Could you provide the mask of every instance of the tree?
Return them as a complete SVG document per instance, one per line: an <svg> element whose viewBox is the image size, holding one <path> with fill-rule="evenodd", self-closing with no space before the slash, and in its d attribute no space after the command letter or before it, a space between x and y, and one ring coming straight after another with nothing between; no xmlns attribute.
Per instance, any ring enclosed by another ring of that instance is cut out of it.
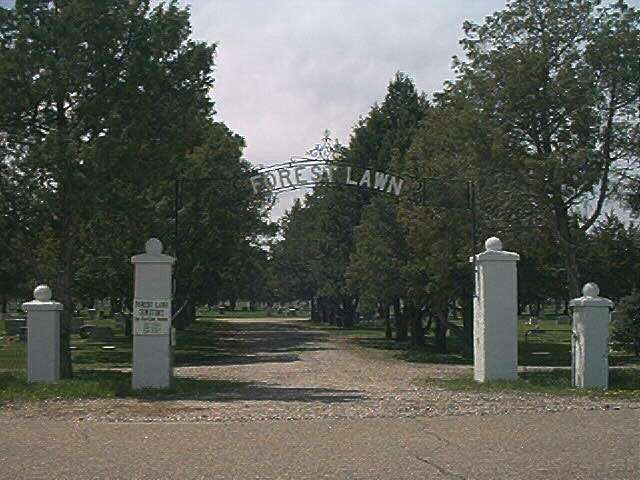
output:
<svg viewBox="0 0 640 480"><path fill-rule="evenodd" d="M180 9L174 1L151 8L148 0L119 1L115 0L18 0L15 10L0 9L0 129L0 135L7 151L2 163L11 165L20 178L35 181L37 202L47 208L51 221L48 227L54 243L53 269L59 273L55 282L56 295L65 305L62 348L62 376L70 376L69 328L73 305L73 283L78 264L76 249L83 240L91 236L92 219L96 218L121 234L134 233L138 240L158 231L166 232L166 217L158 218L157 204L172 191L171 179L179 169L180 158L199 141L213 111L208 93L213 83L212 69L215 46L190 41L189 10Z"/></svg>
<svg viewBox="0 0 640 480"><path fill-rule="evenodd" d="M593 281L599 284L603 296L617 301L632 294L634 290L640 289L640 276L637 271L637 266L640 262L640 229L634 224L625 225L615 214L607 214L590 232L581 251L580 257L583 263L582 270L589 281Z"/></svg>
<svg viewBox="0 0 640 480"><path fill-rule="evenodd" d="M176 301L186 314L177 318L177 327L184 328L194 320L196 305L246 293L245 286L256 274L255 268L260 259L258 236L269 233L267 199L262 195L254 195L249 179L255 172L252 166L242 158L244 139L231 131L222 123L212 122L205 131L202 141L193 150L180 165L179 239L180 247L176 275ZM161 218L173 215L165 211L173 208L172 202L165 202L160 209L166 212Z"/></svg>
<svg viewBox="0 0 640 480"><path fill-rule="evenodd" d="M404 240L404 233L401 225L397 222L395 208L387 199L375 198L369 206L364 210L362 222L355 230L355 247L350 259L347 275L348 285L361 296L365 302L375 305L385 318L387 338L391 338L391 326L389 322L389 309L396 299L403 297L405 293L403 271L410 255ZM401 324L400 315L395 311L397 339L404 340L405 333Z"/></svg>
<svg viewBox="0 0 640 480"><path fill-rule="evenodd" d="M436 96L415 135L411 146L404 157L404 170L412 176L425 179L425 205L418 205L410 201L403 203L399 213L400 222L406 227L407 241L415 253L414 261L421 265L421 269L426 272L428 284L418 276L413 277L426 288L430 316L435 321L436 345L440 351L447 351L447 332L456 326L450 319L450 314L460 306L464 328L455 330L463 340L464 351L468 356L473 352L472 296L472 273L469 258L476 248L472 243L470 213L467 207L467 183L473 179L482 192L481 178L477 166L478 159L493 155L485 118L476 113L464 84L454 84L446 91ZM414 283L414 289L418 290L420 283Z"/></svg>
<svg viewBox="0 0 640 480"><path fill-rule="evenodd" d="M354 219L356 225L352 251L345 277L349 279L346 285L359 295L363 295L380 306L383 316L388 317L389 304L394 306L397 339L404 340L407 334L406 321L400 307L402 296L406 305L416 305L415 298L407 298L407 284L403 276L406 272L408 262L414 261L404 239L405 232L397 220L397 205L379 197L371 198L369 192L363 192L360 206ZM367 117L363 119L354 131L351 141L344 155L346 161L369 169L403 171L403 156L410 146L417 127L428 107L426 100L416 89L412 80L405 74L398 72L390 82L382 104L373 106ZM417 343L423 343L420 315L415 312L412 316L412 340ZM420 311L419 304L412 312Z"/></svg>
<svg viewBox="0 0 640 480"><path fill-rule="evenodd" d="M283 301L290 301L296 299L308 299L312 304L312 320L318 320L318 311L315 299L318 288L318 283L314 266L315 260L319 255L318 249L319 245L315 236L315 223L314 218L316 211L313 205L314 197L306 196L306 206L297 198L290 210L285 214L280 223L280 231L282 238L272 246L272 258L274 286L278 298Z"/></svg>
<svg viewBox="0 0 640 480"><path fill-rule="evenodd" d="M468 61L455 60L459 83L463 83L477 112L487 118L495 146L503 151L505 161L497 165L484 164L486 173L508 181L510 192L521 190L535 202L538 210L553 219L553 228L563 252L571 295L578 295L580 283L579 267L576 253L580 239L600 218L604 204L619 187L628 170L638 159L638 133L640 82L638 63L640 47L640 17L637 10L620 1L602 6L595 0L513 0L503 10L492 15L481 25L465 22L466 37L462 42ZM591 202L590 214L583 214L579 208Z"/></svg>
<svg viewBox="0 0 640 480"><path fill-rule="evenodd" d="M631 344L636 356L640 358L640 292L636 290L630 295L624 298L618 306L618 315L613 323L613 339L624 344Z"/></svg>
<svg viewBox="0 0 640 480"><path fill-rule="evenodd" d="M7 303L10 298L21 297L27 298L31 294L28 281L36 266L33 259L37 254L39 235L37 237L33 229L42 219L30 196L31 189L27 183L20 183L14 171L7 165L0 163L0 242L3 246L3 254L0 258L0 300L1 304L0 317L7 312Z"/></svg>

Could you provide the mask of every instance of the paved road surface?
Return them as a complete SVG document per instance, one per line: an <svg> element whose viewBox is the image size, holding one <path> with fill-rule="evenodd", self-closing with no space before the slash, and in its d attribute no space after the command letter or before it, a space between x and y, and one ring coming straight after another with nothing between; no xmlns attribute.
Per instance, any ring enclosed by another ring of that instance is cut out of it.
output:
<svg viewBox="0 0 640 480"><path fill-rule="evenodd" d="M294 322L247 320L230 323L229 329L211 342L227 355L224 365L179 368L178 375L230 381L229 387L206 398L154 402L126 399L6 406L0 414L0 479L210 479L308 479L321 478L354 479L640 479L640 410L637 403L596 401L578 397L450 392L428 383L427 378L459 374L464 367L413 365L391 359L385 354L361 350L325 333L309 330Z"/></svg>
<svg viewBox="0 0 640 480"><path fill-rule="evenodd" d="M121 424L60 422L33 420L0 424L2 435L0 442L0 478L7 479L248 479L282 478L291 479L335 478L344 479L626 479L640 479L639 436L640 419L636 410L616 412L575 412L484 417L467 416L412 419L262 421L200 424L196 423Z"/></svg>

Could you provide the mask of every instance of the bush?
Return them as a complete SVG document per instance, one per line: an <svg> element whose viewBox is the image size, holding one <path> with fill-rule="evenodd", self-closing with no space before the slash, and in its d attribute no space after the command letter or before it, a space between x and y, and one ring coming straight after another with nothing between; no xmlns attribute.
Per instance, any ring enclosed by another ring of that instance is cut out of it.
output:
<svg viewBox="0 0 640 480"><path fill-rule="evenodd" d="M622 299L617 309L618 314L613 323L613 332L612 336L614 341L619 342L626 346L632 346L636 356L640 357L640 291L636 290L630 295Z"/></svg>

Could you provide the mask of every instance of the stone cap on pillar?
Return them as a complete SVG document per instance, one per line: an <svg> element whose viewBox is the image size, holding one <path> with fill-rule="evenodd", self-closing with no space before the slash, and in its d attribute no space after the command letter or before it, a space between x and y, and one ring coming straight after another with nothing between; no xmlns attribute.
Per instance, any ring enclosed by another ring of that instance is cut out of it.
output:
<svg viewBox="0 0 640 480"><path fill-rule="evenodd" d="M578 298L572 299L569 303L569 307L596 307L613 308L614 304L610 299L604 298L599 296L600 290L598 285L594 282L590 282L585 284L582 290L583 296Z"/></svg>
<svg viewBox="0 0 640 480"><path fill-rule="evenodd" d="M145 253L137 255L131 257L131 263L136 264L140 263L169 264L174 264L176 259L173 257L162 253L163 249L163 244L158 238L150 238L145 245Z"/></svg>
<svg viewBox="0 0 640 480"><path fill-rule="evenodd" d="M52 300L52 292L50 287L46 285L39 285L34 290L34 300L22 304L22 309L27 312L32 311L59 311L63 310L63 304Z"/></svg>
<svg viewBox="0 0 640 480"><path fill-rule="evenodd" d="M512 252L502 250L502 243L500 239L496 237L491 237L485 241L485 251L470 258L470 262L476 261L477 262L502 261L518 261L520 258L519 254Z"/></svg>

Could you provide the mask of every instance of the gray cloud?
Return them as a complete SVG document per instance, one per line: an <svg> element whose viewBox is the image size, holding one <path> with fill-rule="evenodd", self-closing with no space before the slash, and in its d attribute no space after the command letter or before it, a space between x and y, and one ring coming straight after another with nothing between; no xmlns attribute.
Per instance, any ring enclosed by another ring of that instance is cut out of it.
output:
<svg viewBox="0 0 640 480"><path fill-rule="evenodd" d="M247 139L246 157L255 163L266 164L286 160L289 156L302 153L319 139L326 127L345 143L358 116L366 113L373 103L382 99L388 82L398 69L413 77L418 87L428 92L439 89L444 80L451 77L450 64L452 55L459 52L458 44L463 20L468 18L479 19L504 5L502 1L366 1L292 1L263 2L247 1L190 2L195 38L219 42L217 82L213 92L220 118Z"/></svg>

